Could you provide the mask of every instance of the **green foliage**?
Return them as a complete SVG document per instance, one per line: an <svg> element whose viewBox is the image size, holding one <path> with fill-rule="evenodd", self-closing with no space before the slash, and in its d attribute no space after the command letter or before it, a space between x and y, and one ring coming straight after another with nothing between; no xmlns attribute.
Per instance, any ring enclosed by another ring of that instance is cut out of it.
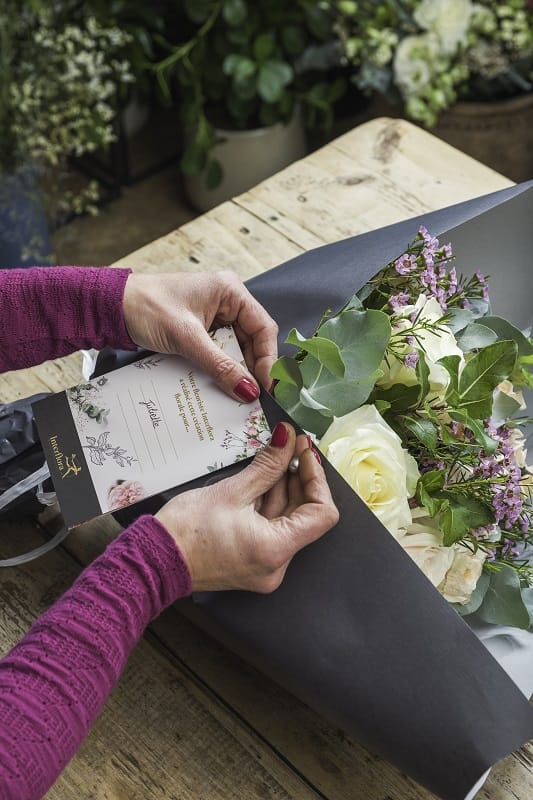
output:
<svg viewBox="0 0 533 800"><path fill-rule="evenodd" d="M331 67L338 67L340 54L336 45L331 4L315 0L297 0L293 4L277 0L203 0L197 3L190 1L183 4L183 16L179 25L180 41L166 40L167 55L155 67L161 93L169 104L178 96L186 126L195 136L183 157L182 167L187 174L204 170L215 142L213 128L248 129L289 121L297 104L302 107L308 127L315 129L332 124L334 106L344 92L344 82L334 74ZM212 185L222 174L211 171Z"/></svg>
<svg viewBox="0 0 533 800"><path fill-rule="evenodd" d="M340 312L322 322L313 337L306 338L293 329L285 341L298 347L299 351L293 359L287 356L278 359L270 374L278 381L275 391L275 396L301 426L317 435L322 435L334 416L341 416L357 408L367 400L381 372L379 371L391 334L390 321L385 313L373 310L361 311L349 302Z"/></svg>
<svg viewBox="0 0 533 800"><path fill-rule="evenodd" d="M384 94L391 102L403 106L408 116L430 127L435 125L439 115L459 99L500 99L531 91L533 87L533 8L529 0L513 0L503 3L493 0L448 0L444 3L433 0L389 0L385 3L343 0L333 0L337 11L339 30L346 58L353 66L353 80L364 92Z"/></svg>
<svg viewBox="0 0 533 800"><path fill-rule="evenodd" d="M522 596L520 578L516 570L510 566L502 564L490 572L490 581L477 614L483 621L493 624L508 625L528 630L531 625L530 614Z"/></svg>

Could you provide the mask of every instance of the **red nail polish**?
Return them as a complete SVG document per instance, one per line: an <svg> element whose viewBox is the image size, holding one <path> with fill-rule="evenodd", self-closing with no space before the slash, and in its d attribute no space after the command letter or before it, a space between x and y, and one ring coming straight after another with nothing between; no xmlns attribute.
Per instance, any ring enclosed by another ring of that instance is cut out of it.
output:
<svg viewBox="0 0 533 800"><path fill-rule="evenodd" d="M270 443L273 447L282 448L286 445L289 435L289 431L282 423L279 423L275 426Z"/></svg>
<svg viewBox="0 0 533 800"><path fill-rule="evenodd" d="M244 377L234 388L234 393L246 402L250 402L256 399L259 395L259 390L256 385Z"/></svg>
<svg viewBox="0 0 533 800"><path fill-rule="evenodd" d="M312 453L319 465L322 463L321 458L317 450L313 447L314 448L311 448Z"/></svg>
<svg viewBox="0 0 533 800"><path fill-rule="evenodd" d="M306 435L306 437L308 444L308 446L311 450L313 447L313 441L311 436L310 435Z"/></svg>

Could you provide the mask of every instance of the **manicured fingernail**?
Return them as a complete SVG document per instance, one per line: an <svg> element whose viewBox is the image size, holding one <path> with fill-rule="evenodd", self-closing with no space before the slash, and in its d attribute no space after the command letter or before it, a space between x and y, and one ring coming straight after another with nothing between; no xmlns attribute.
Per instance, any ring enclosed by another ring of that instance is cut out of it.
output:
<svg viewBox="0 0 533 800"><path fill-rule="evenodd" d="M279 423L275 426L270 443L273 447L282 448L286 445L289 435L289 431L282 423Z"/></svg>
<svg viewBox="0 0 533 800"><path fill-rule="evenodd" d="M259 390L256 385L244 377L234 388L234 393L246 402L250 402L256 399L259 395Z"/></svg>
<svg viewBox="0 0 533 800"><path fill-rule="evenodd" d="M306 435L306 437L308 444L308 446L311 450L313 447L313 441L311 436L310 435Z"/></svg>
<svg viewBox="0 0 533 800"><path fill-rule="evenodd" d="M269 388L268 392L271 394L273 394L276 385L276 381L274 380L273 380Z"/></svg>
<svg viewBox="0 0 533 800"><path fill-rule="evenodd" d="M321 465L321 458L317 450L313 447L311 449L312 453L319 465Z"/></svg>

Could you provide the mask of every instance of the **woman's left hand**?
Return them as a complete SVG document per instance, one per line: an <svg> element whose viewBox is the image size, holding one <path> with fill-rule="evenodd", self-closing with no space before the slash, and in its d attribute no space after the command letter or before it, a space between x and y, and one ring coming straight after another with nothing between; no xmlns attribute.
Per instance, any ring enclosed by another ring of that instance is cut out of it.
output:
<svg viewBox="0 0 533 800"><path fill-rule="evenodd" d="M235 273L228 271L210 273L130 274L124 292L123 308L126 327L131 338L138 345L157 352L179 354L201 366L225 392L241 401L251 401L257 398L259 391L255 377L268 390L271 385L270 370L277 357L277 339L278 327L265 310L253 297ZM245 359L247 369L223 352L211 339L206 331L225 324L233 325Z"/></svg>

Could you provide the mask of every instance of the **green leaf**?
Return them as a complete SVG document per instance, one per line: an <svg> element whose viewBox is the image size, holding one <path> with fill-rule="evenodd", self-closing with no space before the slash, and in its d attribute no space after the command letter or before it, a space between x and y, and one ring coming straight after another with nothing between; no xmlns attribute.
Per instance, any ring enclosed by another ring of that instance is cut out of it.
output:
<svg viewBox="0 0 533 800"><path fill-rule="evenodd" d="M520 408L520 403L513 398L501 391L496 391L493 398L493 404L491 418L494 424L498 426L511 419Z"/></svg>
<svg viewBox="0 0 533 800"><path fill-rule="evenodd" d="M460 356L456 355L451 355L439 359L437 363L443 366L447 371L450 377L450 382L446 394L446 400L451 406L455 406L458 402L458 384L459 380L458 375L459 367L461 360Z"/></svg>
<svg viewBox="0 0 533 800"><path fill-rule="evenodd" d="M519 575L515 569L506 565L501 565L500 569L491 572L490 583L477 615L484 621L492 624L509 625L527 630L531 624L530 615L522 597Z"/></svg>
<svg viewBox="0 0 533 800"><path fill-rule="evenodd" d="M444 535L444 545L449 546L464 537L470 530L487 525L494 521L494 512L486 505L480 501L466 494L448 492L444 491L441 498L447 501L446 506L442 508L438 524Z"/></svg>
<svg viewBox="0 0 533 800"><path fill-rule="evenodd" d="M296 56L302 53L305 47L306 41L305 32L300 26L294 25L288 25L281 29L281 39L283 47L288 54L292 56Z"/></svg>
<svg viewBox="0 0 533 800"><path fill-rule="evenodd" d="M354 380L340 379L328 370L316 359L312 355L308 355L301 364L301 370L304 381L304 385L315 402L321 406L330 409L333 416L343 416L363 404L367 399L374 386L376 379L382 373L378 371Z"/></svg>
<svg viewBox="0 0 533 800"><path fill-rule="evenodd" d="M497 341L498 337L495 332L485 325L476 322L467 326L461 334L456 337L457 344L464 352L468 352L485 347Z"/></svg>
<svg viewBox="0 0 533 800"><path fill-rule="evenodd" d="M222 11L223 16L228 25L236 27L245 21L247 14L247 7L244 0L224 0Z"/></svg>
<svg viewBox="0 0 533 800"><path fill-rule="evenodd" d="M425 448L433 452L437 446L437 428L431 421L417 416L401 416L400 418L404 425L422 444Z"/></svg>
<svg viewBox="0 0 533 800"><path fill-rule="evenodd" d="M331 372L338 377L342 378L345 374L345 365L338 346L335 342L328 338L324 338L320 336L314 336L310 338L306 338L299 333L294 327L289 333L285 341L286 343L295 345L307 353L312 355L324 366Z"/></svg>
<svg viewBox="0 0 533 800"><path fill-rule="evenodd" d="M223 169L221 163L215 159L211 159L208 163L207 167L206 182L207 189L214 189L218 187L222 181L223 177Z"/></svg>
<svg viewBox="0 0 533 800"><path fill-rule="evenodd" d="M381 389L377 386L372 394L371 403L382 402L387 402L393 413L396 413L416 408L418 404L419 394L419 389L418 385L408 386L401 384L395 384L387 389Z"/></svg>
<svg viewBox="0 0 533 800"><path fill-rule="evenodd" d="M328 418L322 414L307 407L302 404L300 398L300 393L297 387L287 383L276 385L274 395L276 399L300 427L305 430L313 433L319 437L323 436L332 421L332 417Z"/></svg>
<svg viewBox="0 0 533 800"><path fill-rule="evenodd" d="M477 611L482 604L490 583L490 575L486 572L482 572L478 580L469 602L464 604L454 603L449 604L462 616L467 616Z"/></svg>
<svg viewBox="0 0 533 800"><path fill-rule="evenodd" d="M283 91L284 87L290 83L293 77L293 72L291 66L284 62L273 60L267 60L261 66L259 70L257 85L257 89L260 96L266 103L273 103L279 100Z"/></svg>
<svg viewBox="0 0 533 800"><path fill-rule="evenodd" d="M226 75L230 75L237 81L244 81L254 75L256 71L256 64L249 58L239 54L231 53L223 60L223 70Z"/></svg>
<svg viewBox="0 0 533 800"><path fill-rule="evenodd" d="M259 61L264 61L274 54L276 44L274 35L271 33L262 33L254 39L253 49L254 57Z"/></svg>
<svg viewBox="0 0 533 800"><path fill-rule="evenodd" d="M518 347L518 356L525 356L533 354L533 345L527 337L517 328L505 319L495 316L487 316L482 318L482 324L494 331L500 340L511 340L515 341Z"/></svg>
<svg viewBox="0 0 533 800"><path fill-rule="evenodd" d="M418 352L419 357L416 365L415 372L418 382L419 387L418 404L423 405L424 400L428 394L430 389L429 377L430 371L426 360L424 351L420 350Z"/></svg>
<svg viewBox="0 0 533 800"><path fill-rule="evenodd" d="M185 149L180 162L181 169L184 174L191 175L198 174L202 172L206 165L207 157L207 150L200 142L193 142Z"/></svg>
<svg viewBox="0 0 533 800"><path fill-rule="evenodd" d="M373 310L365 311L359 311L354 308L350 309L327 320L320 326L319 331L320 336L330 339L338 345L345 368L345 379L349 381L365 377L375 372L382 362L390 339L391 331L389 317L382 312Z"/></svg>
<svg viewBox="0 0 533 800"><path fill-rule="evenodd" d="M439 510L441 505L440 495L444 484L445 476L443 471L433 470L421 475L418 481L415 495L419 504L426 507L431 517L435 516Z"/></svg>
<svg viewBox="0 0 533 800"><path fill-rule="evenodd" d="M450 410L449 413L452 420L464 424L474 435L476 442L481 445L488 454L494 453L498 446L498 442L487 434L482 424L478 421L472 418L465 412L461 410Z"/></svg>
<svg viewBox="0 0 533 800"><path fill-rule="evenodd" d="M471 417L479 419L489 417L492 410L492 393L498 384L510 375L516 362L517 354L517 344L513 341L499 341L486 347L473 356L466 364L459 379L458 394L458 407L467 410Z"/></svg>
<svg viewBox="0 0 533 800"><path fill-rule="evenodd" d="M291 384L297 387L298 391L303 387L303 380L298 362L294 359L287 356L282 356L275 362L270 372L270 376L274 379Z"/></svg>
<svg viewBox="0 0 533 800"><path fill-rule="evenodd" d="M469 325L474 320L474 316L472 312L466 309L451 307L453 308L448 309L445 315L444 323L449 327L453 334L457 334Z"/></svg>

